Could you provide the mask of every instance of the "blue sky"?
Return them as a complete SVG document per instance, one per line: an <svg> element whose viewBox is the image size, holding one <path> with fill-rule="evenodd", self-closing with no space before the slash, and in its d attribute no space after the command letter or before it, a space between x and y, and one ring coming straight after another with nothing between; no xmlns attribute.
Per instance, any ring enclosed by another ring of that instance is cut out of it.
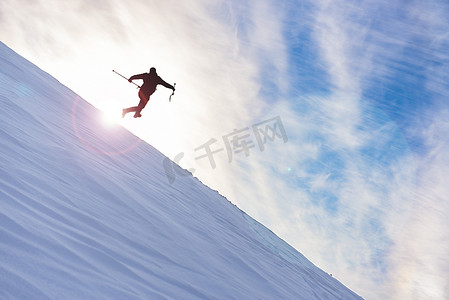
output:
<svg viewBox="0 0 449 300"><path fill-rule="evenodd" d="M141 120L127 119L121 123L172 159L182 152L181 167L195 169L194 175L271 229L319 266L367 299L444 299L448 297L449 243L448 223L449 205L447 181L449 172L448 152L449 114L448 94L449 5L443 1L184 1L63 1L6 1L0 4L0 34L2 41L114 118L120 116L121 108L137 104L137 89L110 71L114 68L127 76L148 71L153 65L167 82L177 82L177 90L172 102L167 101L171 91L160 88L152 97ZM258 149L251 126L278 116L281 120L289 141L278 138L266 143L264 151ZM230 163L223 138L236 129L247 135L246 140L255 143L248 156L235 152ZM213 156L217 165L213 169L208 159L195 159L205 152L194 151L214 138L213 150L224 149Z"/></svg>

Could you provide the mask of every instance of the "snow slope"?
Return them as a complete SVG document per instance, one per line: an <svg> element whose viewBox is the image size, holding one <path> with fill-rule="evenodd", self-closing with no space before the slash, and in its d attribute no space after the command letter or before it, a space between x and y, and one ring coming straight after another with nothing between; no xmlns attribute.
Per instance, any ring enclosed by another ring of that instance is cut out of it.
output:
<svg viewBox="0 0 449 300"><path fill-rule="evenodd" d="M361 299L336 280L315 266L299 253L221 196L169 161L158 151L119 126L106 126L101 120L100 112L53 78L0 43L0 270L0 299ZM177 177L173 184L168 183L164 161L172 170L171 175Z"/></svg>

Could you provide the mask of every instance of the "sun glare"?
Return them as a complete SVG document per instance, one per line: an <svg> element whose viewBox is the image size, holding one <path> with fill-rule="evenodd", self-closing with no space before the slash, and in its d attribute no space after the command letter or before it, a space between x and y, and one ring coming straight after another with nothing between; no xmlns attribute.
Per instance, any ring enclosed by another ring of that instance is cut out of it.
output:
<svg viewBox="0 0 449 300"><path fill-rule="evenodd" d="M121 122L122 118L120 114L120 112L109 110L111 111L102 111L102 116L101 114L102 122L106 125L111 126L119 124Z"/></svg>

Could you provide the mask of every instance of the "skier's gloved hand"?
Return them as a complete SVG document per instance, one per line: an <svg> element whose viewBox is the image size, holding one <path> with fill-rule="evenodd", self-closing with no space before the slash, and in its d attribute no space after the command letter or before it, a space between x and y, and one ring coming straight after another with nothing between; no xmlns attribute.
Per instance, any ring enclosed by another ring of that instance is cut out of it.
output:
<svg viewBox="0 0 449 300"><path fill-rule="evenodd" d="M132 83L130 82L132 82L131 78L127 80L129 81L128 82Z"/></svg>

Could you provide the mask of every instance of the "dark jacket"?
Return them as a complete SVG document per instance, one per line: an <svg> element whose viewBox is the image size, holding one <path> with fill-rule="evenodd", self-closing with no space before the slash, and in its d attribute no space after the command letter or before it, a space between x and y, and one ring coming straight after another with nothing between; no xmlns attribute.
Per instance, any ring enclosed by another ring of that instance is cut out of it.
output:
<svg viewBox="0 0 449 300"><path fill-rule="evenodd" d="M139 74L131 76L129 79L130 81L136 79L142 79L144 82L140 90L143 93L147 96L148 96L152 95L155 91L158 84L160 84L167 88L174 90L174 87L166 82L160 77L157 74L153 73L154 74L148 73L142 73L144 74Z"/></svg>

